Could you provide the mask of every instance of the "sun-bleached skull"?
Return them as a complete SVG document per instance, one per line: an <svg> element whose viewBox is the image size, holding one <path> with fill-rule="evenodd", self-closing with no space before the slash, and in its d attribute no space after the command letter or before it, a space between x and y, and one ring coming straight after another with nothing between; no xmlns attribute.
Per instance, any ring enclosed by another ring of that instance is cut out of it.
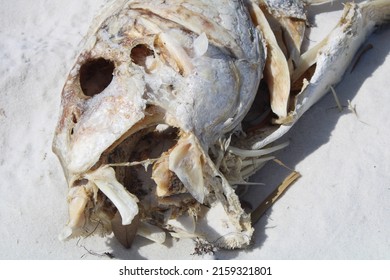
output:
<svg viewBox="0 0 390 280"><path fill-rule="evenodd" d="M228 181L219 169L220 156L231 134L238 130L255 97L264 64L265 56L259 33L252 23L241 1L222 1L215 1L174 1L117 1L95 24L88 35L85 46L69 75L62 93L61 115L55 134L53 149L61 161L69 186L68 202L70 219L61 235L62 239L86 235L96 228L98 233L108 233L112 230L119 236L121 229L145 236L157 242L163 242L167 231L178 237L203 237L208 240L219 239L221 246L232 248L248 245L253 231L248 214L243 211L237 196Z"/></svg>

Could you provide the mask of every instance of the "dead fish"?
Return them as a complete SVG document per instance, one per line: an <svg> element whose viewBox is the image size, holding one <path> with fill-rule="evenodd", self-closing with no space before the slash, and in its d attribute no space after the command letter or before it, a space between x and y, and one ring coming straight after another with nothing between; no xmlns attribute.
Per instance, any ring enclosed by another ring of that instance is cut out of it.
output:
<svg viewBox="0 0 390 280"><path fill-rule="evenodd" d="M221 141L238 129L255 97L265 61L265 55L259 31L253 25L246 8L241 1L177 1L156 1L117 1L96 21L86 41L86 47L81 53L71 71L63 89L60 118L55 134L53 149L59 158L65 173L69 187L69 222L59 238L64 239L87 235L94 229L103 234L109 233L114 227L110 224L119 211L123 226L131 225L137 215L137 234L141 235L160 243L164 242L166 229L174 236L203 236L210 240L225 236L220 242L223 247L242 247L249 244L253 230L249 215L242 210L239 200L232 187L215 165L210 150L221 150Z"/></svg>
<svg viewBox="0 0 390 280"><path fill-rule="evenodd" d="M135 233L160 243L164 242L167 234L175 237L205 240L223 248L242 248L250 244L253 232L250 215L243 210L235 187L241 184L250 184L246 180L272 158L272 154L288 145L278 141L308 109L328 91L330 86L338 82L358 48L375 26L389 19L389 3L385 0L368 1L360 4L347 3L343 16L333 31L318 46L299 56L293 69L282 66L289 81L299 89L295 94L289 89L286 98L274 107L266 100L267 110L257 109L255 99L268 99L258 90L263 71L267 66L267 45L271 43L280 48L280 43L274 39L269 23L257 1L202 1L198 0L142 1L117 0L95 20L87 37L85 46L70 73L63 89L60 117L55 133L53 148L61 163L68 183L69 222L60 235L61 239L114 232L125 246L129 246ZM254 111L262 120L262 125L256 128L248 121L248 114ZM268 121L263 116L276 115L279 122ZM284 106L282 114L274 108ZM280 60L289 60L285 55Z"/></svg>

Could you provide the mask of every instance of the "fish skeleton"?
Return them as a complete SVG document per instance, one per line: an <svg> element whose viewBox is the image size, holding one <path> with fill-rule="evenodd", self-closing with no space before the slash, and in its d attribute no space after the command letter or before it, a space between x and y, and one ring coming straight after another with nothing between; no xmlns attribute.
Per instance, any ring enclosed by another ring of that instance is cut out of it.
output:
<svg viewBox="0 0 390 280"><path fill-rule="evenodd" d="M273 158L272 154L288 145L278 141L308 109L338 82L361 44L377 25L390 19L390 4L384 0L367 1L359 4L347 3L341 20L327 37L307 53L300 54L306 20L305 7L310 1L279 0L255 1L226 0L210 1L202 0L132 1L118 0L111 3L93 23L85 39L85 45L70 72L62 92L61 109L53 143L53 150L62 165L69 189L68 195L69 221L60 235L61 240L94 234L106 235L112 232L124 246L130 247L135 234L163 244L168 234L174 237L203 239L223 248L242 248L249 245L254 231L250 214L243 210L236 188ZM272 17L290 36L291 40L280 40L270 24ZM262 120L260 126L249 121L248 114ZM259 90L262 78L270 91ZM256 106L259 99L264 106Z"/></svg>

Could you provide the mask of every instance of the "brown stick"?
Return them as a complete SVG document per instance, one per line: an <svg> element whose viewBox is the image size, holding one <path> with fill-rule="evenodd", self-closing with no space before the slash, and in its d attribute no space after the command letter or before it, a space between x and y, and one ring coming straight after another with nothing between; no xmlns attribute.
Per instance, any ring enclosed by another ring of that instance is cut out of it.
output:
<svg viewBox="0 0 390 280"><path fill-rule="evenodd" d="M282 183L251 213L251 217L252 225L254 225L273 204L284 194L288 187L294 183L295 181L301 177L300 173L293 171L290 175L286 177Z"/></svg>

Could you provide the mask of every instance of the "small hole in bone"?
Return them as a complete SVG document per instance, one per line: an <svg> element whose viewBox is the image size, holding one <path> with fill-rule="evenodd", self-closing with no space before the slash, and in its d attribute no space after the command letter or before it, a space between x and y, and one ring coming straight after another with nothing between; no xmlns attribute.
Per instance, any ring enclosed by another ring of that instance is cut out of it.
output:
<svg viewBox="0 0 390 280"><path fill-rule="evenodd" d="M74 187L84 186L88 184L88 180L86 179L80 179L76 180L73 184L73 188Z"/></svg>
<svg viewBox="0 0 390 280"><path fill-rule="evenodd" d="M91 97L102 92L111 82L113 78L113 73L115 66L113 62L109 60L102 58L97 58L99 59L94 59L86 62L85 64L81 66L80 71L80 83L82 90L84 94Z"/></svg>
<svg viewBox="0 0 390 280"><path fill-rule="evenodd" d="M74 112L72 115L72 121L75 125L76 124L78 120L77 121L77 117Z"/></svg>
<svg viewBox="0 0 390 280"><path fill-rule="evenodd" d="M78 120L78 119L75 113L73 111L72 116L72 120L73 124L70 131L70 135L73 135L74 133L74 126L77 124Z"/></svg>
<svg viewBox="0 0 390 280"><path fill-rule="evenodd" d="M131 58L134 63L140 66L145 67L146 67L146 58L149 56L154 56L154 51L150 49L147 45L143 44L140 44L136 46L131 50Z"/></svg>

